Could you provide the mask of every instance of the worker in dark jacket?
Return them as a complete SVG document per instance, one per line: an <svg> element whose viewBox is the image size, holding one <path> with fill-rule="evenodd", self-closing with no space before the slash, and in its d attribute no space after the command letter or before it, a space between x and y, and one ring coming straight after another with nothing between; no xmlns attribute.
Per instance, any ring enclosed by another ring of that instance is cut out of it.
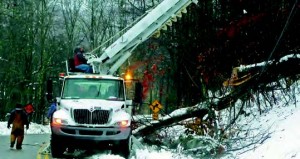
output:
<svg viewBox="0 0 300 159"><path fill-rule="evenodd" d="M86 73L93 73L93 70L91 66L87 64L87 60L85 58L83 54L84 53L84 49L81 47L77 48L74 51L74 60L75 68L82 71Z"/></svg>
<svg viewBox="0 0 300 159"><path fill-rule="evenodd" d="M26 129L30 128L29 127L29 122L26 114L24 110L23 109L21 104L16 104L16 108L15 109L11 111L7 126L8 130L10 128L12 123L12 127L10 139L11 143L10 142L10 147L13 148L16 140L17 140L16 149L22 149L22 144L24 137L24 125L26 125Z"/></svg>

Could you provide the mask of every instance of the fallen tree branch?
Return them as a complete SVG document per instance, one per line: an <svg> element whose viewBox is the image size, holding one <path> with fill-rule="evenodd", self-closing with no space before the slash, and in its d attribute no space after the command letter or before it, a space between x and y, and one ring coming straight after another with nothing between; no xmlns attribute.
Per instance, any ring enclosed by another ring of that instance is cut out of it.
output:
<svg viewBox="0 0 300 159"><path fill-rule="evenodd" d="M217 110L217 111L225 109L229 107L239 99L243 98L245 94L246 96L251 90L255 91L266 87L266 85L279 80L283 78L298 78L297 75L300 74L300 54L291 54L293 55L288 55L281 58L280 59L262 63L260 64L254 64L246 66L239 68L239 72L250 73L251 77L245 82L240 85L236 86L232 92L218 99L214 99L211 103L205 102L201 103L195 106L179 109L175 111L169 115L164 117L157 121L152 121L135 129L133 132L133 134L138 136L147 135L152 133L157 130L162 128L192 117L197 117L201 118L210 112L210 111ZM263 70L265 71L263 73L259 72Z"/></svg>
<svg viewBox="0 0 300 159"><path fill-rule="evenodd" d="M184 108L179 109L175 111L169 115L157 121L152 121L138 128L133 131L133 134L138 136L151 134L152 133L155 131L168 125L172 125L173 124L192 117L198 117L202 118L204 115L208 114L209 110L202 105L204 107L201 107L201 105L196 105L196 106Z"/></svg>

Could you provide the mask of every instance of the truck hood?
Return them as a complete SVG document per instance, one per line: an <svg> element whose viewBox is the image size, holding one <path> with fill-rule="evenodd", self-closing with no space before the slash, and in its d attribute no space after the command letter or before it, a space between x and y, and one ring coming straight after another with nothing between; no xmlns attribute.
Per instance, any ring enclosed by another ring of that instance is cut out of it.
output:
<svg viewBox="0 0 300 159"><path fill-rule="evenodd" d="M125 102L123 101L104 100L95 99L62 99L59 106L63 107L67 109L85 109L96 108L100 108L103 110L111 110L115 111L125 107Z"/></svg>

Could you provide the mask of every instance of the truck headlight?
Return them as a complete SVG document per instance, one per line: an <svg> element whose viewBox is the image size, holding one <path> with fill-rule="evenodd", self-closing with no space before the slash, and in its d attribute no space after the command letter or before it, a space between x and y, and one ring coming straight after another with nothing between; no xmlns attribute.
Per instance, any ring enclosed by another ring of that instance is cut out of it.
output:
<svg viewBox="0 0 300 159"><path fill-rule="evenodd" d="M53 118L53 123L51 124L56 125L58 126L63 125L68 123L65 119L57 118Z"/></svg>
<svg viewBox="0 0 300 159"><path fill-rule="evenodd" d="M125 127L129 125L129 121L127 120L121 120L123 121L116 122L116 126L117 125L121 127Z"/></svg>

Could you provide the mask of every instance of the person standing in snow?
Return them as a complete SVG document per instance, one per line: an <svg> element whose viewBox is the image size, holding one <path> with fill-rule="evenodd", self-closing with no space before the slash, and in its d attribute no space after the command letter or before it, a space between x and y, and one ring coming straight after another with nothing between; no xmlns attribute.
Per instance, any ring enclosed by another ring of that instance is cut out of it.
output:
<svg viewBox="0 0 300 159"><path fill-rule="evenodd" d="M16 141L17 141L16 148L17 150L22 149L22 144L24 137L24 125L26 125L26 129L29 129L29 123L28 118L21 104L16 104L16 108L11 111L7 126L8 129L10 129L12 123L12 127L10 139L10 147L13 148Z"/></svg>
<svg viewBox="0 0 300 159"><path fill-rule="evenodd" d="M75 68L82 71L86 73L93 73L93 70L91 66L87 64L87 61L83 55L84 51L85 50L81 47L79 47L75 49L74 52L74 62Z"/></svg>

